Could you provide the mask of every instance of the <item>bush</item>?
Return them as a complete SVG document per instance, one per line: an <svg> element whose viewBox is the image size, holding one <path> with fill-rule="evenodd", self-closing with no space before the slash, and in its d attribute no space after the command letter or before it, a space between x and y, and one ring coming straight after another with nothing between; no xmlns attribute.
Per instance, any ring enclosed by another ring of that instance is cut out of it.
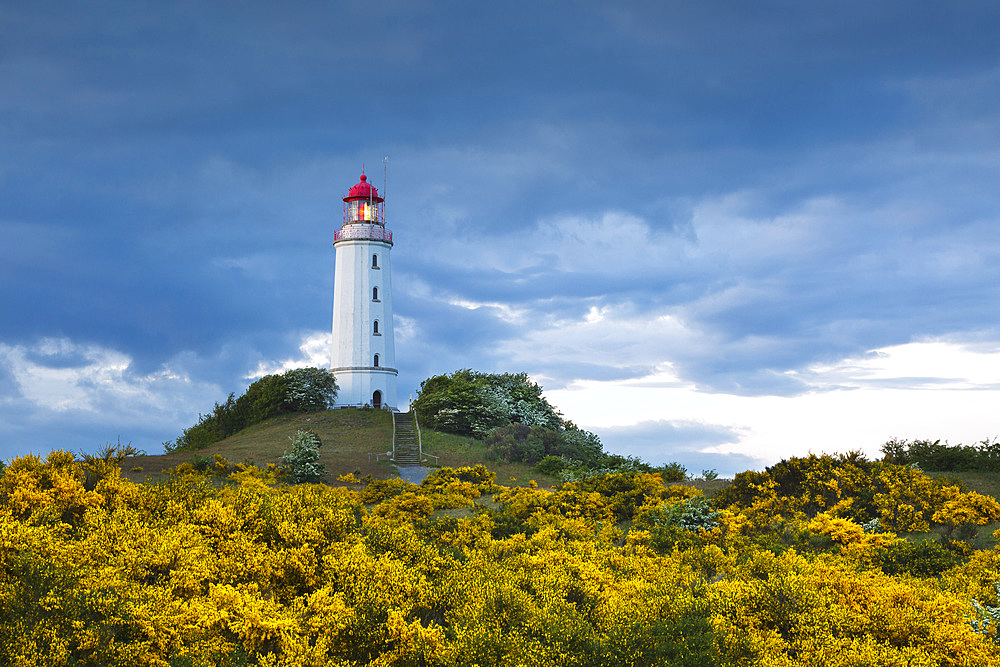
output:
<svg viewBox="0 0 1000 667"><path fill-rule="evenodd" d="M702 496L698 496L667 504L663 504L641 513L637 520L637 525L649 531L651 536L650 545L655 551L662 554L670 551L675 547L689 547L696 543L699 532L712 530L720 526L720 513L712 508L709 502Z"/></svg>
<svg viewBox="0 0 1000 667"><path fill-rule="evenodd" d="M883 461L902 465L915 464L922 470L940 472L967 471L1000 471L1000 442L996 439L982 441L974 446L942 444L940 440L915 440L911 442L905 440L893 439L882 445Z"/></svg>
<svg viewBox="0 0 1000 667"><path fill-rule="evenodd" d="M910 541L900 540L885 548L879 550L876 555L875 562L888 575L906 574L919 577L935 577L960 563L962 558L939 542L930 540Z"/></svg>
<svg viewBox="0 0 1000 667"><path fill-rule="evenodd" d="M975 448L960 445L952 446L941 444L940 440L932 442L925 440L919 440L909 443L907 454L910 461L918 464L923 471L952 471L971 470L976 468L977 453Z"/></svg>
<svg viewBox="0 0 1000 667"><path fill-rule="evenodd" d="M413 401L412 406L422 424L430 428L461 435L470 435L482 438L495 428L517 422L530 426L543 426L553 430L561 429L562 421L558 414L541 394L542 388L530 380L525 373L490 374L464 369L448 375L435 376L422 381L417 400Z"/></svg>
<svg viewBox="0 0 1000 667"><path fill-rule="evenodd" d="M491 431L486 438L487 451L485 455L492 460L501 460L509 462L525 462L531 464L535 464L548 454L555 452L560 441L559 434L543 427L532 427L522 424L511 424Z"/></svg>
<svg viewBox="0 0 1000 667"><path fill-rule="evenodd" d="M567 468L569 463L565 458L551 455L547 455L535 466L535 470L542 474L548 475L554 477Z"/></svg>
<svg viewBox="0 0 1000 667"><path fill-rule="evenodd" d="M338 388L333 374L324 369L311 367L307 368L294 369L287 372L282 376L287 387L285 403L292 411L315 411L324 410L332 407L336 398Z"/></svg>
<svg viewBox="0 0 1000 667"><path fill-rule="evenodd" d="M286 451L281 458L283 466L282 473L296 483L322 482L326 475L325 465L319 463L319 449L321 442L318 436L310 431L299 429L294 436L288 436L293 445L291 451Z"/></svg>
<svg viewBox="0 0 1000 667"><path fill-rule="evenodd" d="M687 477L687 468L676 462L671 462L662 466L658 471L665 482L677 482L684 481Z"/></svg>

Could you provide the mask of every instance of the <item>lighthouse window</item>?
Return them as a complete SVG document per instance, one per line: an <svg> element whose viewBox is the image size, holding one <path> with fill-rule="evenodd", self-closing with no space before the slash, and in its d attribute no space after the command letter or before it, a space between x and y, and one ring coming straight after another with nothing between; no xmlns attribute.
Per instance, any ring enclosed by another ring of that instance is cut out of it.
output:
<svg viewBox="0 0 1000 667"><path fill-rule="evenodd" d="M373 287L372 292L372 300L375 301L379 301L378 294L378 289L377 287Z"/></svg>
<svg viewBox="0 0 1000 667"><path fill-rule="evenodd" d="M372 257L372 268L375 269L379 268L378 263L378 257L376 253Z"/></svg>
<svg viewBox="0 0 1000 667"><path fill-rule="evenodd" d="M379 367L379 356L380 355L376 354L374 355L373 366L375 367Z"/></svg>
<svg viewBox="0 0 1000 667"><path fill-rule="evenodd" d="M348 203L348 222L370 222L375 220L375 205L373 202L361 201L353 201Z"/></svg>
<svg viewBox="0 0 1000 667"><path fill-rule="evenodd" d="M373 324L373 334L375 335L379 335L379 323L376 319Z"/></svg>

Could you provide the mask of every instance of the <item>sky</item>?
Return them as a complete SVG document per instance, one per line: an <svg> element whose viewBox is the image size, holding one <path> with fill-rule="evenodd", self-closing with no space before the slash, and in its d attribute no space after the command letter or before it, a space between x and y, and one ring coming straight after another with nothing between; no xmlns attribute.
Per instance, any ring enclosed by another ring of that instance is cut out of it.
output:
<svg viewBox="0 0 1000 667"><path fill-rule="evenodd" d="M261 374L306 365L327 366L332 313L333 233L342 221L342 199L364 168L386 197L387 226L395 233L391 259L400 403L428 377L463 369L528 373L569 420L599 435L608 451L729 475L809 453L861 451L874 458L891 437L971 444L1000 436L1000 3L844 0L840 2L395 2L15 2L0 0L0 458L65 449L82 453L120 440L152 453Z"/></svg>

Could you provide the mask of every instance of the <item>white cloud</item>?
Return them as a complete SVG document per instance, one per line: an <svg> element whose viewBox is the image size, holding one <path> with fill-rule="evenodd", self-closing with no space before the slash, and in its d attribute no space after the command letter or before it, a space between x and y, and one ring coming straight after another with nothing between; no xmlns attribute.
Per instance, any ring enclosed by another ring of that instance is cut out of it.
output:
<svg viewBox="0 0 1000 667"><path fill-rule="evenodd" d="M21 398L34 408L44 411L90 413L97 416L112 407L120 412L154 418L158 415L170 420L200 390L218 391L214 385L195 385L188 377L165 364L155 372L143 375L134 373L130 356L114 350L96 345L78 344L64 338L45 338L32 345L14 345L0 344L0 362L15 381Z"/></svg>
<svg viewBox="0 0 1000 667"><path fill-rule="evenodd" d="M658 313L640 312L628 305L591 306L581 319L551 318L539 322L533 327L525 330L522 336L502 342L499 347L499 355L515 367L522 366L533 367L542 364L588 364L618 368L666 364L679 357L703 353L711 342L704 332L694 329L676 315L668 311Z"/></svg>
<svg viewBox="0 0 1000 667"><path fill-rule="evenodd" d="M563 389L546 392L547 396L570 419L595 432L653 421L702 425L722 434L716 444L704 446L699 451L743 455L769 463L810 452L844 452L858 448L875 457L882 443L893 437L939 439L969 443L1000 435L1000 426L995 417L1000 398L1000 351L972 348L941 339L899 345L876 350L860 360L852 358L794 373L814 388L795 396L746 396L702 391L691 382L680 382L672 372L659 371L635 380L575 382ZM647 451L648 458L663 459L664 451ZM607 439L608 448L614 450L616 443Z"/></svg>
<svg viewBox="0 0 1000 667"><path fill-rule="evenodd" d="M511 323L524 323L526 320L527 310L523 308L515 308L503 303L497 302L480 302L462 299L450 299L446 302L450 305L459 307L469 310L477 310L484 308L493 311L500 320Z"/></svg>
<svg viewBox="0 0 1000 667"><path fill-rule="evenodd" d="M330 364L330 358L331 332L311 332L303 335L299 347L300 355L279 361L261 361L256 368L243 377L247 379L257 379L266 375L282 373L289 370L307 367L328 368Z"/></svg>
<svg viewBox="0 0 1000 667"><path fill-rule="evenodd" d="M791 370L789 374L818 389L845 388L898 388L900 381L904 381L910 390L927 389L931 390L952 389L1000 390L1000 350L972 350L964 346L942 340L931 340L894 346L872 351L862 357L845 359L833 364L815 364L800 372Z"/></svg>
<svg viewBox="0 0 1000 667"><path fill-rule="evenodd" d="M0 433L3 437L3 454L43 451L52 447L76 447L85 438L87 447L101 444L97 438L113 439L115 434L130 433L142 434L144 448L152 436L160 438L156 443L173 434L221 395L218 385L193 380L180 367L181 361L168 362L152 373L137 373L131 358L122 352L98 345L77 343L65 338L46 338L27 345L0 344L0 376L6 376L11 387L0 404ZM51 441L67 431L76 435L72 441ZM30 438L18 444L26 432L32 432Z"/></svg>

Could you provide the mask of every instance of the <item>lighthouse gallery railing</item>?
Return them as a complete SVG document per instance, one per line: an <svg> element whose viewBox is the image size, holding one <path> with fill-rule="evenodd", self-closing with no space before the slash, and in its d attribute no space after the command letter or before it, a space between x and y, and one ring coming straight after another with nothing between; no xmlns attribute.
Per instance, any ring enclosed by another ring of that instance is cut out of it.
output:
<svg viewBox="0 0 1000 667"><path fill-rule="evenodd" d="M334 238L334 242L349 239L368 239L384 241L392 243L392 232L377 224L347 224L335 231Z"/></svg>

